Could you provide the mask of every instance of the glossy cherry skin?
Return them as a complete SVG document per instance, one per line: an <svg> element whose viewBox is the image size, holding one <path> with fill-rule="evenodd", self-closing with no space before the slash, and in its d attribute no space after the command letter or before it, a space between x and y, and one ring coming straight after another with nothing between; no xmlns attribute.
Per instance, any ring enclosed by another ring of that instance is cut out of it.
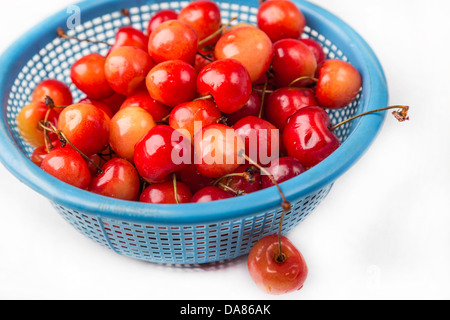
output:
<svg viewBox="0 0 450 320"><path fill-rule="evenodd" d="M145 79L148 73L154 65L153 61L148 54L144 51L135 47L126 47L120 47L111 52L105 62L105 72L106 78L109 84L114 91L124 96L133 95L141 85L145 83Z"/></svg>
<svg viewBox="0 0 450 320"><path fill-rule="evenodd" d="M210 100L195 100L197 101L186 102L175 107L170 114L169 125L175 129L180 131L184 134L185 132L189 140L193 142L194 135L205 126L210 124L217 123L222 116L220 111L215 104L215 103Z"/></svg>
<svg viewBox="0 0 450 320"><path fill-rule="evenodd" d="M279 89L278 89L268 96L266 105L265 106L265 117L268 121L276 126L281 131L283 131L290 116L302 108L309 106L317 106L318 104L314 90L306 88L284 87Z"/></svg>
<svg viewBox="0 0 450 320"><path fill-rule="evenodd" d="M110 52L111 52L120 47L128 46L135 47L144 51L147 51L149 38L142 31L130 26L120 27L116 34L115 44L111 47Z"/></svg>
<svg viewBox="0 0 450 320"><path fill-rule="evenodd" d="M106 99L114 94L114 90L110 87L105 75L105 67L106 57L103 56L97 53L93 53L83 57L74 63L71 69L71 79L77 88L91 98L97 100Z"/></svg>
<svg viewBox="0 0 450 320"><path fill-rule="evenodd" d="M306 25L306 21L303 14L296 5L296 4L288 0L272 0L263 2L260 7L257 14L257 26L266 33L273 42L288 38L299 39L303 32Z"/></svg>
<svg viewBox="0 0 450 320"><path fill-rule="evenodd" d="M340 141L334 132L330 131L331 123L330 119L326 111L319 107L305 107L296 112L289 120L283 133L283 137L284 145L289 156L293 157L299 160L306 169L313 167L325 159L335 151L340 145Z"/></svg>
<svg viewBox="0 0 450 320"><path fill-rule="evenodd" d="M209 186L202 189L197 192L192 196L191 201L193 203L204 203L222 200L228 199L233 197L233 195L217 187L213 186Z"/></svg>
<svg viewBox="0 0 450 320"><path fill-rule="evenodd" d="M177 190L177 199L175 198L175 190L173 181L169 181L163 183L153 184L146 188L142 193L140 197L140 202L146 203L159 204L177 204L177 200L178 198L178 203L189 203L192 197L192 193L186 185L180 182L176 181Z"/></svg>
<svg viewBox="0 0 450 320"><path fill-rule="evenodd" d="M177 172L177 176L180 182L182 182L188 186L192 193L196 193L201 189L212 185L216 179L206 177L200 174L193 163L182 170Z"/></svg>
<svg viewBox="0 0 450 320"><path fill-rule="evenodd" d="M133 163L134 161L134 156L135 146L156 124L151 115L145 110L139 107L128 107L118 111L110 122L110 129L109 142L111 147L118 156L127 160Z"/></svg>
<svg viewBox="0 0 450 320"><path fill-rule="evenodd" d="M288 86L295 80L301 77L314 77L317 67L316 59L313 53L301 41L293 39L284 39L276 42L274 45L274 55L272 67L273 68L275 84L279 87L283 87ZM299 82L294 85L302 86L302 82Z"/></svg>
<svg viewBox="0 0 450 320"><path fill-rule="evenodd" d="M48 96L51 98L56 106L67 106L73 104L73 97L71 92L69 86L62 82L58 80L54 79L45 79L38 84L34 90L31 97L31 102L45 102L45 98Z"/></svg>
<svg viewBox="0 0 450 320"><path fill-rule="evenodd" d="M49 109L44 103L40 102L36 102L28 105L23 108L19 113L16 118L17 123L17 127L21 136L27 143L33 147L37 148L45 145L44 134L44 130L39 127L39 122L44 120ZM49 114L48 120L54 125L56 126L58 122L58 115L54 109L52 109Z"/></svg>
<svg viewBox="0 0 450 320"><path fill-rule="evenodd" d="M234 129L222 124L212 124L206 126L194 136L194 161L197 171L203 176L211 178L219 178L236 170L244 161L243 154L245 150L245 145L241 137L236 133Z"/></svg>
<svg viewBox="0 0 450 320"><path fill-rule="evenodd" d="M251 117L246 117L238 121L233 127L238 135L244 140L246 153L251 159L259 164L264 166L269 164L280 156L280 139L281 139L279 131L274 125L267 121L258 117L249 116Z"/></svg>
<svg viewBox="0 0 450 320"><path fill-rule="evenodd" d="M318 66L326 60L327 58L323 48L321 44L315 40L310 38L306 38L308 39L300 39L301 42L307 46L314 55Z"/></svg>
<svg viewBox="0 0 450 320"><path fill-rule="evenodd" d="M104 112L92 105L83 103L78 103L65 108L60 114L58 122L58 129L62 131L67 138L73 145L87 156L90 156L96 153L102 152L108 144L109 136L109 129L110 119Z"/></svg>
<svg viewBox="0 0 450 320"><path fill-rule="evenodd" d="M156 64L171 60L182 60L194 66L198 48L198 33L190 24L177 20L169 20L158 26L151 34L149 40L148 52Z"/></svg>
<svg viewBox="0 0 450 320"><path fill-rule="evenodd" d="M228 32L220 38L215 47L215 55L217 59L234 59L242 63L248 71L252 82L254 82L260 78L270 67L273 56L273 46L271 41L267 35L262 31L255 27L244 26Z"/></svg>
<svg viewBox="0 0 450 320"><path fill-rule="evenodd" d="M157 125L150 130L135 146L134 163L141 177L151 183L157 183L167 181L172 173L183 170L188 165L192 163L192 146L189 140L180 134L177 134L176 130L167 125Z"/></svg>
<svg viewBox="0 0 450 320"><path fill-rule="evenodd" d="M233 113L241 109L249 101L252 91L252 85L250 76L246 68L238 61L231 59L225 59L221 60L218 60L206 66L199 74L197 80L197 90L201 96L212 95L217 106L221 112L228 113Z"/></svg>
<svg viewBox="0 0 450 320"><path fill-rule="evenodd" d="M114 114L110 107L104 102L101 101L103 100L94 100L90 98L83 98L77 103L82 103L89 104L93 105L104 112L110 118L111 118L115 115Z"/></svg>
<svg viewBox="0 0 450 320"><path fill-rule="evenodd" d="M164 9L166 10L161 10L156 13L155 14L149 21L146 31L146 34L149 35L161 24L164 22L172 20L176 20L178 18L178 14L176 11L169 9Z"/></svg>
<svg viewBox="0 0 450 320"><path fill-rule="evenodd" d="M137 91L136 93L128 97L123 103L119 109L124 109L130 107L139 107L147 111L152 116L154 121L157 122L161 121L169 115L172 109L166 105L162 104L151 97L147 89Z"/></svg>
<svg viewBox="0 0 450 320"><path fill-rule="evenodd" d="M347 62L335 59L329 59L324 62L318 71L319 75L316 90L317 99L321 107L332 109L342 109L348 105L357 97L362 85L362 79L360 74L357 69Z"/></svg>
<svg viewBox="0 0 450 320"><path fill-rule="evenodd" d="M101 102L107 105L111 110L114 115L118 110L119 110L121 106L127 98L128 97L123 95L116 93L111 96L111 97L104 99L102 99Z"/></svg>
<svg viewBox="0 0 450 320"><path fill-rule="evenodd" d="M171 60L169 61L163 62L154 67L148 74L146 81L147 90L152 98L161 103L170 107L174 107L182 103L193 100L196 96L196 83L197 75L193 66L182 60Z"/></svg>
<svg viewBox="0 0 450 320"><path fill-rule="evenodd" d="M289 180L301 174L306 171L306 170L300 162L300 161L295 158L291 157L281 157L281 158L274 160L266 169L278 184ZM270 177L270 176L263 174L261 178L261 187L264 189L275 185Z"/></svg>
<svg viewBox="0 0 450 320"><path fill-rule="evenodd" d="M233 126L237 122L243 118L247 117L248 116L255 116L255 117L259 116L262 101L261 94L257 92L253 91L248 101L244 106L244 107L237 111L231 114L224 114L224 116L227 120L226 121L229 126Z"/></svg>
<svg viewBox="0 0 450 320"><path fill-rule="evenodd" d="M140 181L139 176L134 166L126 160L119 158L113 158L104 164L102 168L103 173L92 178L89 188L90 192L108 197L122 200L133 201L138 200L140 189Z"/></svg>
<svg viewBox="0 0 450 320"><path fill-rule="evenodd" d="M46 146L42 146L35 149L30 157L30 160L35 164L40 167L43 161L48 154L48 152Z"/></svg>
<svg viewBox="0 0 450 320"><path fill-rule="evenodd" d="M300 290L303 286L307 278L308 272L308 268L303 256L298 250L286 237L282 236L281 239L282 253L284 257L283 263L276 260L279 253L279 242L278 235L271 235L263 238L256 243L250 252L248 258L248 269L251 276L258 287L263 291L269 294L276 295L286 294L295 291Z"/></svg>
<svg viewBox="0 0 450 320"><path fill-rule="evenodd" d="M71 147L66 147L62 148L55 148L46 156L41 165L41 169L58 179L75 187L82 189L88 188L91 180L91 175L86 162L80 154Z"/></svg>
<svg viewBox="0 0 450 320"><path fill-rule="evenodd" d="M235 191L233 194L239 193L248 194L261 190L261 179L262 177L259 171L254 169L253 165L244 164L237 168L233 173L243 173L250 169L252 170L251 177L252 175L252 180L248 181L245 177L233 176L227 177L220 182L228 187L224 190L231 193L230 189Z"/></svg>
<svg viewBox="0 0 450 320"><path fill-rule="evenodd" d="M185 22L191 25L197 32L199 41L201 41L214 33L221 27L221 14L219 6L215 2L207 0L199 0L197 1L191 2L185 7L181 10L178 16L178 20ZM203 47L212 45L216 43L220 36L220 33L219 36L203 44Z"/></svg>

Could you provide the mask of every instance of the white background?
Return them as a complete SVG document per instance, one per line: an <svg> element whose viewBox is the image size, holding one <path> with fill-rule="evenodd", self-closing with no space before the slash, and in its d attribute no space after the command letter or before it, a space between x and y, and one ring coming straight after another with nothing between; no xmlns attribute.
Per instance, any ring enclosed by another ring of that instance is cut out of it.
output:
<svg viewBox="0 0 450 320"><path fill-rule="evenodd" d="M411 122L399 124L392 116L388 118L379 137L363 158L336 183L330 194L311 216L288 236L305 255L310 271L304 290L280 297L269 296L257 289L248 275L245 257L227 264L201 267L175 267L155 265L125 258L99 246L74 229L55 212L48 201L22 184L0 165L0 299L242 299L446 299L450 298L450 73L449 53L450 25L448 19L449 1L385 0L371 1L349 0L313 0L318 4L339 16L357 30L371 45L383 64L389 82L390 104L407 104L411 106ZM68 6L72 0L15 0L0 3L0 52L26 31L47 16Z"/></svg>

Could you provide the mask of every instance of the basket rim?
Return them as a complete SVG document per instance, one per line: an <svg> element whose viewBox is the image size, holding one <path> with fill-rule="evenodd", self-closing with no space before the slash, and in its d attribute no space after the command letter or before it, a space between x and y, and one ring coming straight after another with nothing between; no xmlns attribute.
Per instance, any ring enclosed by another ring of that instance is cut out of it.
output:
<svg viewBox="0 0 450 320"><path fill-rule="evenodd" d="M73 187L47 174L27 158L16 144L7 126L6 108L11 81L10 75L16 75L21 68L17 61L29 50L36 50L36 39L46 33L51 33L67 19L67 12L63 10L48 18L26 33L7 49L0 58L0 63L3 67L0 73L0 99L3 109L0 115L0 160L7 169L23 183L56 204L80 212L113 219L169 225L183 225L237 219L279 208L282 199L275 186L245 196L246 201L242 201L241 197L207 203L194 203L171 205L157 205L112 199ZM352 124L356 127L343 144L331 155L319 164L297 177L285 182L280 185L288 200L293 201L309 195L333 183L360 159L378 135L385 120L386 111L361 118ZM361 103L369 107L363 110L368 111L388 105L388 93L385 75L379 60L368 44L353 28L336 16L321 7L303 0L293 0L309 20L320 21L320 29L336 35L345 47L345 53L352 62L356 64L363 78L363 85ZM84 12L100 7L120 8L121 0L105 0L95 1L85 0L76 4ZM127 5L145 5L139 0L128 0Z"/></svg>

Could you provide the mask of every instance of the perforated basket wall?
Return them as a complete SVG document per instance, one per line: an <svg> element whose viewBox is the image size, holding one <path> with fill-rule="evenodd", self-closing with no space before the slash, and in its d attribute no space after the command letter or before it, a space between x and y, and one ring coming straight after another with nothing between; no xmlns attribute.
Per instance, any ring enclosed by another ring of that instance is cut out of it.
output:
<svg viewBox="0 0 450 320"><path fill-rule="evenodd" d="M26 45L20 41L2 58L10 63L10 68L2 73L1 82L3 114L3 135L9 139L2 144L3 149L13 146L14 151L1 159L6 166L28 185L47 196L59 213L79 231L101 245L125 256L152 262L176 264L197 264L231 259L247 254L255 242L263 236L276 233L281 215L279 194L275 188L237 199L221 201L213 205L181 205L176 208L129 203L108 199L66 186L34 168L31 162L25 159L34 151L19 135L16 122L17 113L30 102L30 94L41 80L49 78L58 79L70 85L75 101L85 97L70 81L70 66L84 55L94 52L106 54L108 46L60 39L56 35L56 27L63 27L70 14L63 12L53 17L24 38L32 42L32 53L13 56ZM324 10L306 2L295 1L306 15L308 25L303 36L313 38L321 43L329 58L338 58L354 64L363 75L364 83L361 93L353 103L343 110L330 112L332 122L337 123L359 112L386 105L387 99L384 76L376 58L364 41L348 26ZM284 219L283 232L287 233L297 226L328 194L336 178L351 166L362 154L374 138L385 115L380 114L369 119L350 123L340 128L336 133L344 144L342 149L350 148L351 152L341 150L306 174L282 185L294 209ZM89 1L80 4L82 23L74 29L67 31L68 35L113 43L116 31L120 26L128 25L129 20L120 13L121 8L129 8L133 26L144 31L150 18L158 10L171 8L178 11L189 2L133 1L121 1L106 0L93 3ZM235 23L244 22L256 23L257 1L218 2L221 9L224 24L232 17L239 17ZM18 165L26 166L30 178L25 178ZM13 158L18 159L15 165L11 163ZM373 90L377 90L378 96L374 97ZM347 36L355 42L349 43Z"/></svg>

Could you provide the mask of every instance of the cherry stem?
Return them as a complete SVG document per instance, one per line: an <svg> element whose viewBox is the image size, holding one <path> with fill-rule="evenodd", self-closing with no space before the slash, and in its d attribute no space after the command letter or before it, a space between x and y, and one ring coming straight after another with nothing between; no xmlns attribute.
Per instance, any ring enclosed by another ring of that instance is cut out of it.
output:
<svg viewBox="0 0 450 320"><path fill-rule="evenodd" d="M267 92L267 90L269 79L269 74L267 74L266 80L264 84L261 100L261 102L259 114L259 118L262 118L264 105L265 100L265 96Z"/></svg>
<svg viewBox="0 0 450 320"><path fill-rule="evenodd" d="M212 99L213 99L213 96L210 94L194 99L193 101L205 100Z"/></svg>
<svg viewBox="0 0 450 320"><path fill-rule="evenodd" d="M214 59L213 61L212 57L209 56L201 53L199 52L196 53L206 60L210 62L214 62Z"/></svg>
<svg viewBox="0 0 450 320"><path fill-rule="evenodd" d="M282 234L282 227L284 216L290 211L292 207L290 202L286 198L284 194L279 185L273 176L263 167L251 159L246 155L242 151L242 156L248 161L263 172L266 176L267 174L273 183L277 188L282 198L282 203L281 205L282 209L282 213L280 219L278 234L278 239L279 251L276 260L279 263L283 263L285 259L285 256L282 251L281 238Z"/></svg>
<svg viewBox="0 0 450 320"><path fill-rule="evenodd" d="M250 173L246 172L242 172L244 173L233 173L225 175L219 178L215 181L213 185L216 186L223 180L227 178L234 177L241 177L245 179L249 182L252 183L254 182L254 178L253 177Z"/></svg>
<svg viewBox="0 0 450 320"><path fill-rule="evenodd" d="M253 88L253 92L254 91L258 93L265 93L263 92L268 93L272 93L275 91L271 90L269 90L265 89L267 90L261 89Z"/></svg>
<svg viewBox="0 0 450 320"><path fill-rule="evenodd" d="M306 80L308 80L312 81L316 83L318 82L318 79L313 77L303 76L304 77L300 77L292 81L288 86L291 87L298 82Z"/></svg>
<svg viewBox="0 0 450 320"><path fill-rule="evenodd" d="M72 144L65 134L60 130L57 129L51 122L47 122L42 121L38 123L40 124L39 125L43 130L47 130L52 132L59 136L60 142L67 143L73 148L84 158L96 167L98 174L103 174L103 171L101 167L76 147Z"/></svg>
<svg viewBox="0 0 450 320"><path fill-rule="evenodd" d="M177 181L176 174L174 173L172 174L173 180L174 192L174 196L177 204L180 204L178 197L177 185Z"/></svg>
<svg viewBox="0 0 450 320"><path fill-rule="evenodd" d="M62 28L58 28L57 31L58 36L61 38L69 40L76 40L82 42L84 41L87 42L95 44L103 44L108 46L112 46L112 45L105 41L100 41L88 39L81 39L74 37L68 36Z"/></svg>
<svg viewBox="0 0 450 320"><path fill-rule="evenodd" d="M225 25L224 25L215 32L210 35L199 42L198 46L201 47L205 45L205 43L206 43L213 39L218 35L222 33L225 29L229 27L233 21L234 21L239 17L234 17L230 19L230 21Z"/></svg>
<svg viewBox="0 0 450 320"><path fill-rule="evenodd" d="M226 185L222 183L220 183L216 184L226 190L235 194L235 196L241 196L246 194L246 192L241 190L236 191L236 190L233 189L227 185Z"/></svg>
<svg viewBox="0 0 450 320"><path fill-rule="evenodd" d="M398 105L400 106L390 106L383 108L378 109L363 113L352 117L339 123L329 129L331 130L329 131L333 131L345 124L360 117L375 113L393 109L400 109L392 113L396 119L400 122L403 122L409 120L408 112L409 110L409 106L404 106Z"/></svg>
<svg viewBox="0 0 450 320"><path fill-rule="evenodd" d="M132 24L130 13L128 9L126 8L121 9L121 15L129 19L129 26L133 25Z"/></svg>

